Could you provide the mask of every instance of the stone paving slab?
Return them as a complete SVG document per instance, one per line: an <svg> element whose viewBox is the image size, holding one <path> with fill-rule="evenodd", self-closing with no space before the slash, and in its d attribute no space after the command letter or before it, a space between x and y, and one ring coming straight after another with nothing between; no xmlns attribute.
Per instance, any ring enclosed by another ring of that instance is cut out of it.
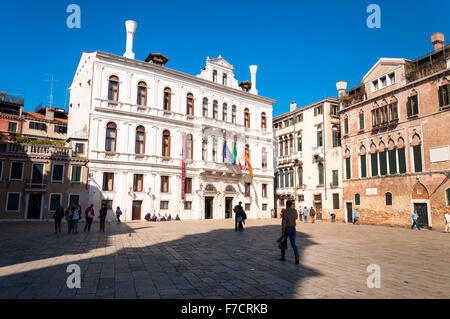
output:
<svg viewBox="0 0 450 319"><path fill-rule="evenodd" d="M287 262L279 262L280 252L275 241L280 235L280 220L248 220L244 233L235 233L233 220L186 221L153 223L143 222L108 224L105 233L93 231L76 235L66 233L54 234L52 223L0 223L0 298L77 298L86 299L99 298L180 299L225 298L230 299L255 298L259 299L290 298L450 298L450 234L434 231L336 223L297 224L297 242L300 254L300 265L294 265L292 248L287 249ZM81 289L70 289L66 287L67 267L72 263L81 267ZM367 267L372 264L379 265L381 270L381 289L367 288Z"/></svg>

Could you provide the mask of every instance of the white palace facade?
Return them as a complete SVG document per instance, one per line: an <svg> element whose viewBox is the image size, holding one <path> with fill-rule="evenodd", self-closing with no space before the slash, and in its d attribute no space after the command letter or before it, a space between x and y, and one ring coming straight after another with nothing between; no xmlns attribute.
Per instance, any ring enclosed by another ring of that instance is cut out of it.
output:
<svg viewBox="0 0 450 319"><path fill-rule="evenodd" d="M98 51L83 53L71 86L68 132L69 143L85 146L88 161L89 177L89 199L97 212L103 203L113 210L120 205L123 220L142 220L148 213L180 215L181 219L216 219L233 218L232 207L242 200L249 218L270 218L274 203L274 185L272 111L274 100L259 96L256 89L256 66L250 66L252 81L239 83L234 77L234 68L220 56L215 59L207 59L206 66L197 77L165 67L167 58L161 54L152 54L144 61L135 60L132 50L136 23L127 20L127 50L123 57ZM239 160L243 151L247 149L253 174L242 158L242 170L231 164L230 156L223 156L224 143L232 155L235 144ZM182 158L184 141L186 166L184 184L182 180ZM186 196L182 201L182 188Z"/></svg>

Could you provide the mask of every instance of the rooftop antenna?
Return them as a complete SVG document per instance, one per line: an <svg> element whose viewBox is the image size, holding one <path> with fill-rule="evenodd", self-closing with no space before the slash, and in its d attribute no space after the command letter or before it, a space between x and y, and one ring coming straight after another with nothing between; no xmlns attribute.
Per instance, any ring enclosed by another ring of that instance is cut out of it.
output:
<svg viewBox="0 0 450 319"><path fill-rule="evenodd" d="M49 107L53 107L53 88L54 82L59 82L58 80L54 80L54 74L45 74L45 76L50 76L51 78L51 80L45 80L45 82L51 82L51 93L49 97L50 99Z"/></svg>
<svg viewBox="0 0 450 319"><path fill-rule="evenodd" d="M67 104L67 93L69 90L69 84L66 84L65 99L64 109L66 110Z"/></svg>

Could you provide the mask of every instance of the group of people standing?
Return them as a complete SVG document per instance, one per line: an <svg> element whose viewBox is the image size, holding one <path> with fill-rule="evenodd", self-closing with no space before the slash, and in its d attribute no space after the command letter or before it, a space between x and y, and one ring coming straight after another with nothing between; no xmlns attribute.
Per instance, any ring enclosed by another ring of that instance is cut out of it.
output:
<svg viewBox="0 0 450 319"><path fill-rule="evenodd" d="M56 210L53 216L55 223L55 234L61 231L61 222L64 217L67 221L68 229L68 233L78 234L78 226L79 222L82 218L82 209L80 205L71 205L66 211L61 204ZM96 216L95 213L93 204L91 204L84 212L86 222L84 228L84 232L89 232L93 221ZM100 222L100 231L104 233L105 227L105 222L107 214L107 210L106 205L102 205L102 208L100 209L98 217ZM120 216L122 213L119 206L117 207L116 214L118 222L120 224Z"/></svg>
<svg viewBox="0 0 450 319"><path fill-rule="evenodd" d="M308 216L312 217L311 218L311 222L315 224L316 212L312 206L309 210L306 206L302 209L300 209L300 221L304 220L305 223L307 223ZM291 204L292 206L292 201Z"/></svg>

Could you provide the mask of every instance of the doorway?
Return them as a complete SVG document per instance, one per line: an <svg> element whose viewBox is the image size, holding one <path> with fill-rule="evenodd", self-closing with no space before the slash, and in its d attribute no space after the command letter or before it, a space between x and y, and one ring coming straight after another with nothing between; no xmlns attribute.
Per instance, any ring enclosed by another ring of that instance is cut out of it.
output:
<svg viewBox="0 0 450 319"><path fill-rule="evenodd" d="M212 219L213 217L213 202L214 198L212 197L206 197L205 200L205 219Z"/></svg>
<svg viewBox="0 0 450 319"><path fill-rule="evenodd" d="M417 212L418 216L418 223L420 227L429 227L428 218L428 213L427 204L425 203L414 203L414 208Z"/></svg>
<svg viewBox="0 0 450 319"><path fill-rule="evenodd" d="M347 202L346 204L347 216L347 222L349 223L353 223L353 208L352 208L353 206L351 202Z"/></svg>
<svg viewBox="0 0 450 319"><path fill-rule="evenodd" d="M133 201L132 214L132 220L141 220L141 213L142 201Z"/></svg>
<svg viewBox="0 0 450 319"><path fill-rule="evenodd" d="M225 218L228 219L232 218L232 208L233 198L226 198L225 209Z"/></svg>
<svg viewBox="0 0 450 319"><path fill-rule="evenodd" d="M27 219L40 219L41 215L41 210L42 194L29 194L28 202L28 206Z"/></svg>

